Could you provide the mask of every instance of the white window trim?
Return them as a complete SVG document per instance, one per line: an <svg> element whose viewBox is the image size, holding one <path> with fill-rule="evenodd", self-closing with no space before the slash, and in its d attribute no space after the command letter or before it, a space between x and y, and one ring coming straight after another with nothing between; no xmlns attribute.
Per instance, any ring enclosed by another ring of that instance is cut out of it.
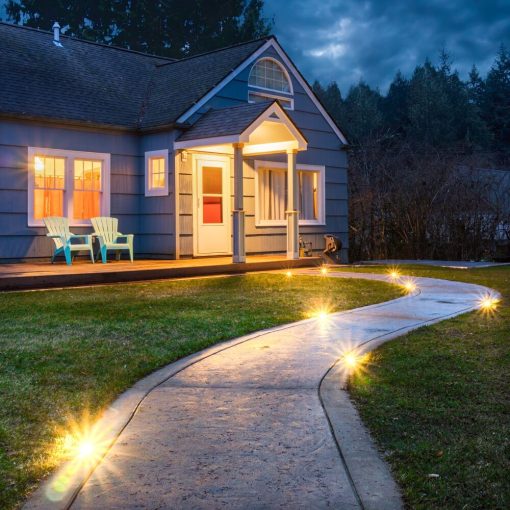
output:
<svg viewBox="0 0 510 510"><path fill-rule="evenodd" d="M294 110L294 99L291 97L287 97L285 96L250 90L248 92L248 102L253 104L256 102L249 99L251 95L255 95L261 97L278 100L282 100L281 106L288 110ZM291 103L288 107L285 106L285 102Z"/></svg>
<svg viewBox="0 0 510 510"><path fill-rule="evenodd" d="M317 220L309 220L299 219L299 226L325 226L326 209L325 192L325 166L321 165L297 164L297 171L309 171L318 172L319 176L318 180L319 186L318 200L319 212ZM255 170L255 227L286 226L286 220L267 220L261 219L260 208L259 177L259 169L264 168L271 168L287 170L287 163L283 162L278 162L255 160L254 164Z"/></svg>
<svg viewBox="0 0 510 510"><path fill-rule="evenodd" d="M74 170L73 163L74 159L83 159L98 160L102 161L101 189L102 189L101 195L100 214L103 216L110 216L110 178L111 156L109 153L101 153L34 147L28 147L28 198L27 221L29 227L41 227L45 225L42 220L34 219L34 205L35 175L34 162L35 156L45 156L65 158L65 174L64 205L63 216L68 217L70 226L91 226L90 220L77 220L72 218L73 214L73 174Z"/></svg>
<svg viewBox="0 0 510 510"><path fill-rule="evenodd" d="M293 95L293 84L291 79L289 73L283 64L277 59L269 56L265 56L255 61L250 71L248 78L248 83L249 87L257 88L257 89L271 92L279 94L286 94ZM264 61L271 61L275 63L283 72L286 78L289 85L289 92L285 92L280 90L250 84L250 80L253 69L258 63Z"/></svg>
<svg viewBox="0 0 510 510"><path fill-rule="evenodd" d="M168 149L159 150L149 151L145 152L145 197L163 196L167 196L169 191L169 187L168 183L169 177L169 167L168 163L169 159L169 153ZM164 157L165 173L165 182L163 188L151 189L150 186L150 167L149 163L150 159L155 157Z"/></svg>

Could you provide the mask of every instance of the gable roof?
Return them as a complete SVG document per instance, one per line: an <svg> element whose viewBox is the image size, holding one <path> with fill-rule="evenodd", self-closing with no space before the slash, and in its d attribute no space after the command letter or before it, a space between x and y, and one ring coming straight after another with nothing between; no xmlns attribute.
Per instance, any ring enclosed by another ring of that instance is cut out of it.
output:
<svg viewBox="0 0 510 510"><path fill-rule="evenodd" d="M275 102L267 101L268 102L253 103L216 110L210 110L200 117L198 121L178 138L177 142L232 135L241 133L256 120L259 116L271 106Z"/></svg>
<svg viewBox="0 0 510 510"><path fill-rule="evenodd" d="M0 74L2 78L2 92L0 96L0 114L20 117L82 123L128 129L155 128L175 123L178 117L189 108L267 40L267 38L239 44L226 48L179 60L164 58L73 38L61 36L62 48L53 45L53 33L6 23L0 23Z"/></svg>

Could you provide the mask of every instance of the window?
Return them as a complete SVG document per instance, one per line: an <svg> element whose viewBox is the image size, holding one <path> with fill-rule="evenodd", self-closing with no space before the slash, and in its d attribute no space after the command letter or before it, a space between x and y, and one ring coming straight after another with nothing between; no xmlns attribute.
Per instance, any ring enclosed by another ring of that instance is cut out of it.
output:
<svg viewBox="0 0 510 510"><path fill-rule="evenodd" d="M43 218L50 216L64 216L70 218L70 224L74 226L89 225L91 217L110 214L109 180L110 160L110 154L82 152L30 147L28 151L29 170L28 189L28 226L43 226Z"/></svg>
<svg viewBox="0 0 510 510"><path fill-rule="evenodd" d="M98 160L94 160L74 159L74 166L73 201L73 218L77 220L86 220L101 215L101 198L102 182L101 178L102 170L102 161Z"/></svg>
<svg viewBox="0 0 510 510"><path fill-rule="evenodd" d="M155 151L149 151L145 153L145 196L161 196L168 195L168 150L159 150Z"/></svg>
<svg viewBox="0 0 510 510"><path fill-rule="evenodd" d="M34 156L34 164L33 218L41 221L44 217L51 216L62 216L64 212L65 171L65 158L44 156Z"/></svg>
<svg viewBox="0 0 510 510"><path fill-rule="evenodd" d="M282 94L292 95L292 84L288 74L284 67L276 60L271 58L262 58L255 63L251 70L248 83L250 87L260 89L256 91L252 90L248 91L248 102L255 103L265 101L278 100L284 108L292 110L294 106L292 97L288 97Z"/></svg>
<svg viewBox="0 0 510 510"><path fill-rule="evenodd" d="M287 72L279 62L271 58L264 58L257 61L252 68L249 78L249 85L251 86L283 93L292 94L291 85Z"/></svg>
<svg viewBox="0 0 510 510"><path fill-rule="evenodd" d="M280 163L255 161L256 174L256 226L284 226L286 222L285 212L287 205L287 176L286 163ZM299 225L325 224L325 205L324 201L325 171L324 166L304 165L297 165L299 191L298 195Z"/></svg>

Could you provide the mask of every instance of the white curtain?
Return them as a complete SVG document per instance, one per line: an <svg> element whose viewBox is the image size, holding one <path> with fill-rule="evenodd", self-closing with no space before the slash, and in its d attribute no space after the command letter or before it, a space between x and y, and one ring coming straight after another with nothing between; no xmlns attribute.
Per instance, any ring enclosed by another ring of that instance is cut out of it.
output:
<svg viewBox="0 0 510 510"><path fill-rule="evenodd" d="M286 173L282 171L278 171L269 169L262 169L259 173L261 196L260 204L261 206L261 219L266 220L285 220L285 207L286 185Z"/></svg>
<svg viewBox="0 0 510 510"><path fill-rule="evenodd" d="M300 201L299 200L300 219L313 220L317 219L316 202L316 191L315 180L316 174L313 172L299 172L299 179Z"/></svg>

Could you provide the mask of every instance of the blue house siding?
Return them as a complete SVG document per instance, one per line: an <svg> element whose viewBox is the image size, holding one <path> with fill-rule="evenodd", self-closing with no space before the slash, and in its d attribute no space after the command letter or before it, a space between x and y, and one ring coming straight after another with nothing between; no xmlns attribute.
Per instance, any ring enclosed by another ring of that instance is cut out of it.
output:
<svg viewBox="0 0 510 510"><path fill-rule="evenodd" d="M302 132L308 141L308 150L298 153L297 164L323 165L327 168L325 177L326 185L325 193L326 203L326 226L300 226L300 233L306 241L312 242L315 249L323 249L324 243L323 234L330 233L337 235L343 243L342 258L347 261L348 240L347 181L347 154L342 149L342 144L331 127L300 84L287 68L292 81L293 95L280 94L294 99L294 110L286 110L295 124ZM246 245L248 253L259 253L279 251L285 251L286 227L275 227L255 226L255 210L254 159L247 159L245 167L244 178L246 222ZM227 84L192 117L193 122L211 108L215 109L238 105L246 104L249 90L248 81L252 63ZM260 160L280 162L286 161L286 155L268 155L255 158ZM260 58L267 56L277 59L285 67L277 52L272 47L262 54Z"/></svg>
<svg viewBox="0 0 510 510"><path fill-rule="evenodd" d="M139 154L139 140L137 136L129 134L105 131L96 131L22 121L1 120L0 128L0 261L30 258L50 257L54 247L53 241L47 238L45 227L28 227L28 194L28 147L42 147L75 151L103 152L111 154L110 185L110 214L119 219L119 230L135 234L135 250L140 253L140 229L139 208L142 189L140 184L143 180L143 159ZM91 232L91 228L75 227L71 230L77 233Z"/></svg>
<svg viewBox="0 0 510 510"><path fill-rule="evenodd" d="M141 192L139 214L140 221L139 226L139 254L146 257L175 258L175 179L173 145L175 138L175 131L168 131L142 136L140 144L140 151L142 158L142 178L140 182L140 188ZM145 197L145 152L165 149L169 150L168 165L168 195Z"/></svg>

